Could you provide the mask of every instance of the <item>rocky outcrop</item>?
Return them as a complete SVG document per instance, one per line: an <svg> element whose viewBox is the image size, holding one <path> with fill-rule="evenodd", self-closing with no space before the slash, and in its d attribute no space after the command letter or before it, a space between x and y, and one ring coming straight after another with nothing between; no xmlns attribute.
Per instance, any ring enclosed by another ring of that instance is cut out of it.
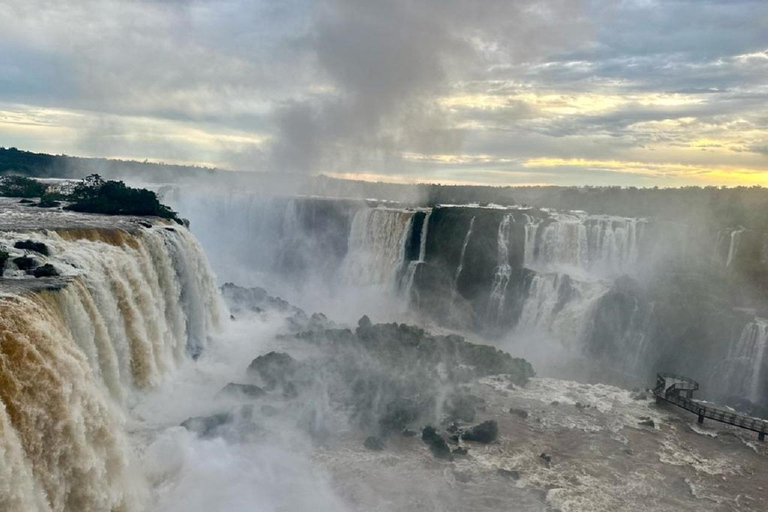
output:
<svg viewBox="0 0 768 512"><path fill-rule="evenodd" d="M22 241L19 241L14 244L14 248L25 250L33 251L41 254L45 256L49 256L50 252L46 244L40 242L36 242L32 240L26 240Z"/></svg>

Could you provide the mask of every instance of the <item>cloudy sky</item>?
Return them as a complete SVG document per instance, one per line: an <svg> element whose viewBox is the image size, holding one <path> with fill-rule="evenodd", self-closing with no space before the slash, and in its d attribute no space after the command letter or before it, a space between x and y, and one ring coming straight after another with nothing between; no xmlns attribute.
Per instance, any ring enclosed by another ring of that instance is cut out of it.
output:
<svg viewBox="0 0 768 512"><path fill-rule="evenodd" d="M35 151L206 165L229 169L316 173L389 181L497 184L572 184L654 186L768 184L768 0L86 0L3 0L0 4L0 145Z"/></svg>

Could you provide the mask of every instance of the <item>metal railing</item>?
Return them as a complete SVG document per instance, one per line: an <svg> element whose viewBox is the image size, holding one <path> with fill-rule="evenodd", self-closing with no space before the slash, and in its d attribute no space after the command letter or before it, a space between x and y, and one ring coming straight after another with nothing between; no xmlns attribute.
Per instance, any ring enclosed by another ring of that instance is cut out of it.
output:
<svg viewBox="0 0 768 512"><path fill-rule="evenodd" d="M698 415L698 422L702 424L705 418L747 429L758 433L761 441L765 439L765 435L768 431L768 421L755 418L702 403L692 399L693 392L699 390L699 383L692 379L671 373L659 373L653 391L659 404L661 399ZM672 384L667 384L667 380L675 380Z"/></svg>

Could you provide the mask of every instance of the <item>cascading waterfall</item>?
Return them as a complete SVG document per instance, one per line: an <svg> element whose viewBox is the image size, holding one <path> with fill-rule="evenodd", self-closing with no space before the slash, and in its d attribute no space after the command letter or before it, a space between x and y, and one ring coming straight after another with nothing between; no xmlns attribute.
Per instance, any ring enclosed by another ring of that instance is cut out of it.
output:
<svg viewBox="0 0 768 512"><path fill-rule="evenodd" d="M724 379L724 385L730 394L745 397L752 401L757 403L764 394L760 389L763 368L768 364L766 360L766 347L768 343L768 319L756 318L744 327L738 340L731 345L725 362Z"/></svg>
<svg viewBox="0 0 768 512"><path fill-rule="evenodd" d="M458 282L461 274L464 267L464 261L467 247L471 238L474 225L476 217L474 215L470 221L469 227L463 242L458 265L454 277L454 291L457 292Z"/></svg>
<svg viewBox="0 0 768 512"><path fill-rule="evenodd" d="M593 282L575 281L566 275L556 274L536 274L532 278L528 291L528 296L523 305L517 328L518 332L542 332L549 333L565 343L577 344L582 339L595 303L610 289L601 282Z"/></svg>
<svg viewBox="0 0 768 512"><path fill-rule="evenodd" d="M526 265L535 268L551 269L570 268L586 271L593 271L603 275L611 275L634 271L638 258L638 245L642 230L643 221L638 219L596 216L574 213L552 215L553 221L541 227L529 221L526 231ZM538 229L544 230L539 234Z"/></svg>
<svg viewBox="0 0 768 512"><path fill-rule="evenodd" d="M45 243L52 255L45 257L35 253L36 258L53 264L62 274L56 289L0 294L0 510L73 512L78 511L133 511L142 509L143 483L132 469L131 454L121 427L123 402L132 390L153 386L175 369L187 354L196 355L205 346L207 335L220 321L218 290L200 247L185 228L159 225L128 232L117 229L72 229L57 231L0 234L0 244L11 249L14 240L29 239Z"/></svg>
<svg viewBox="0 0 768 512"><path fill-rule="evenodd" d="M730 234L730 240L728 252L725 266L729 269L734 259L738 252L738 247L742 234L746 230L743 228L738 228L733 230Z"/></svg>
<svg viewBox="0 0 768 512"><path fill-rule="evenodd" d="M505 214L499 225L497 239L498 261L498 265L495 270L489 300L489 321L494 324L498 322L503 313L507 289L511 273L511 267L509 261L510 225L512 221L512 214Z"/></svg>
<svg viewBox="0 0 768 512"><path fill-rule="evenodd" d="M536 218L529 215L525 214L526 221L525 230L524 264L525 266L530 268L534 263L536 240L538 228L542 221L542 219Z"/></svg>
<svg viewBox="0 0 768 512"><path fill-rule="evenodd" d="M387 290L395 291L397 287L397 278L405 260L406 239L410 232L415 212L409 211L379 208L360 209L354 216L349 236L348 251L341 268L342 279L346 284L383 286Z"/></svg>
<svg viewBox="0 0 768 512"><path fill-rule="evenodd" d="M425 262L426 256L426 245L429 227L429 221L432 214L431 209L424 217L421 229L420 238L418 259L409 262L404 274L403 277L400 288L404 297L409 301L411 300L414 280L417 268L421 264Z"/></svg>

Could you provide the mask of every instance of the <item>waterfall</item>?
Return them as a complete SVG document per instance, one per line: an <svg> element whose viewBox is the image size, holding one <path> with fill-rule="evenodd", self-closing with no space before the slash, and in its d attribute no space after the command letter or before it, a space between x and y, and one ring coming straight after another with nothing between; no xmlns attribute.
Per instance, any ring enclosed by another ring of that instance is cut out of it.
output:
<svg viewBox="0 0 768 512"><path fill-rule="evenodd" d="M0 232L0 245L14 255L13 242L25 238L45 243L51 255L34 254L37 259L54 265L62 275L55 287L36 291L23 285L39 283L32 278L6 280L6 291L15 283L25 293L0 292L0 510L73 512L78 511L141 511L143 483L133 475L131 452L122 429L122 413L128 394L157 384L189 355L198 355L207 343L208 333L217 327L221 315L217 288L200 247L185 227L157 225L129 232L116 229L71 229L22 233Z"/></svg>
<svg viewBox="0 0 768 512"><path fill-rule="evenodd" d="M373 285L382 286L388 290L395 290L400 272L405 260L406 242L413 222L414 212L380 208L360 209L354 216L349 234L348 251L341 267L342 280L348 284L357 285Z"/></svg>
<svg viewBox="0 0 768 512"><path fill-rule="evenodd" d="M550 333L564 343L572 345L578 344L583 338L585 331L595 304L609 289L603 282L584 282L576 281L563 274L536 274L532 278L517 327L518 332L524 333L537 332Z"/></svg>
<svg viewBox="0 0 768 512"><path fill-rule="evenodd" d="M543 220L532 217L525 213L524 215L526 219L525 232L524 263L524 266L531 267L534 263L536 239L539 225Z"/></svg>
<svg viewBox="0 0 768 512"><path fill-rule="evenodd" d="M756 318L744 327L738 340L730 346L725 363L724 376L724 385L730 394L745 397L757 404L764 395L760 388L763 367L767 364L766 357L766 346L768 342L768 319Z"/></svg>
<svg viewBox="0 0 768 512"><path fill-rule="evenodd" d="M591 216L580 213L552 214L552 221L541 228L531 220L527 223L525 256L526 266L547 270L572 269L589 272L595 272L601 275L614 275L634 271L638 261L638 247L644 221L636 219L602 216ZM544 230L539 234L538 229Z"/></svg>
<svg viewBox="0 0 768 512"><path fill-rule="evenodd" d="M419 265L425 262L426 254L426 247L429 225L429 221L432 214L431 210L425 214L421 228L418 259L409 262L404 274L403 277L400 288L404 297L410 302L412 289L416 271Z"/></svg>
<svg viewBox="0 0 768 512"><path fill-rule="evenodd" d="M454 278L454 292L458 294L458 281L464 266L464 261L466 250L468 246L472 233L474 225L475 220L476 216L473 216L470 221L469 227L464 239L461 250L460 254L459 263L456 270Z"/></svg>
<svg viewBox="0 0 768 512"><path fill-rule="evenodd" d="M503 314L504 307L506 296L506 292L511 274L511 267L509 261L509 252L510 226L512 219L512 214L505 214L499 225L497 237L498 264L494 272L489 301L489 320L493 323L497 323Z"/></svg>
<svg viewBox="0 0 768 512"><path fill-rule="evenodd" d="M726 268L730 268L734 258L738 251L738 247L740 239L742 234L745 230L744 228L738 228L733 230L730 234L730 240L728 253L726 261Z"/></svg>

